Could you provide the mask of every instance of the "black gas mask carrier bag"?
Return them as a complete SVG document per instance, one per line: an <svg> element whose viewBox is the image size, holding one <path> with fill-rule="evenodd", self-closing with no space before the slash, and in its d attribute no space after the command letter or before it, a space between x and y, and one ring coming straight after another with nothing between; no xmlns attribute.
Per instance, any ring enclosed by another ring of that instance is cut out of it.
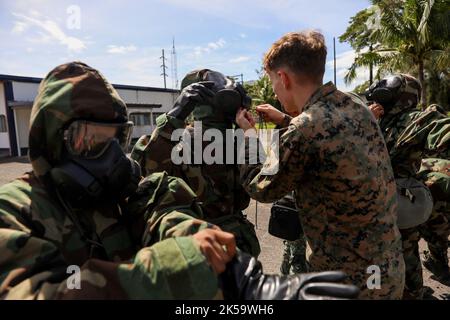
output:
<svg viewBox="0 0 450 320"><path fill-rule="evenodd" d="M296 207L292 196L289 195L277 201L272 205L271 209L271 213L269 223L268 232L273 236L290 241L294 241L300 238L300 236L302 233L302 227L300 222L298 210Z"/></svg>

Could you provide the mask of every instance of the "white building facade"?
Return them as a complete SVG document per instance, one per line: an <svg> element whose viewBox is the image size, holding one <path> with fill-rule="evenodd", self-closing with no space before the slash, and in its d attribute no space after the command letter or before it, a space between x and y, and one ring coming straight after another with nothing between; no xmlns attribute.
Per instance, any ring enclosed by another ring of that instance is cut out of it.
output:
<svg viewBox="0 0 450 320"><path fill-rule="evenodd" d="M39 85L41 78L35 78L18 76L4 75L0 75L0 156L24 156L27 154L28 146L29 125L31 110ZM142 135L151 133L156 125L156 120L157 116L170 110L179 93L177 90L141 86L119 85L114 85L113 85L128 107L129 120L134 122L133 134L132 136L134 141Z"/></svg>

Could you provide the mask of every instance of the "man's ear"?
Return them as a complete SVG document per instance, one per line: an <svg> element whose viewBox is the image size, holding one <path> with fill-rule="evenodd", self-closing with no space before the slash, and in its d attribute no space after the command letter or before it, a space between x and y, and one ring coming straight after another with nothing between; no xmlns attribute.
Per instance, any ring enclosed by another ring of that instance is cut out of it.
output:
<svg viewBox="0 0 450 320"><path fill-rule="evenodd" d="M284 88L285 89L289 89L291 85L291 80L288 74L283 70L279 70L277 73L277 74L280 78L282 84Z"/></svg>

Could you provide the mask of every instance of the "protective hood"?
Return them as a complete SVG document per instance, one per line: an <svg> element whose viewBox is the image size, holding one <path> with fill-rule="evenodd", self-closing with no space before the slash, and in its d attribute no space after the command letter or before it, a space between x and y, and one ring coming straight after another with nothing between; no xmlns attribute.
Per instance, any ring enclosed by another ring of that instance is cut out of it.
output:
<svg viewBox="0 0 450 320"><path fill-rule="evenodd" d="M249 108L251 104L251 99L247 94L244 88L240 84L235 82L232 78L224 76L222 73L208 69L190 71L183 79L181 83L181 89L182 89L191 84L204 81L210 81L214 83L212 90L215 94L214 103L210 105L199 105L194 108L193 112L194 120L198 121L202 121L203 125L207 127L213 127L218 129L230 127L234 120L238 108L242 106Z"/></svg>
<svg viewBox="0 0 450 320"><path fill-rule="evenodd" d="M61 162L64 148L64 131L71 122L78 119L83 119L97 122L114 123L123 123L127 121L126 105L112 86L98 71L81 62L72 62L55 67L41 82L38 93L33 105L30 119L29 142L29 156L35 175L40 178L45 177L50 170Z"/></svg>
<svg viewBox="0 0 450 320"><path fill-rule="evenodd" d="M399 114L407 110L416 108L421 98L421 84L417 79L409 75L403 74L398 74L396 75L392 75L380 80L372 85L366 93L366 96L369 101L374 101L380 103L385 108L385 117Z"/></svg>

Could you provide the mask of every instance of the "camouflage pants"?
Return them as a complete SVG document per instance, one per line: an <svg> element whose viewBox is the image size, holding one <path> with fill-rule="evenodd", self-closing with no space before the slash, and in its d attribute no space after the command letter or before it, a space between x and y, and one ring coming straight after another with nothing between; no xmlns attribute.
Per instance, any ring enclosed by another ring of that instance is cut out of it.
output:
<svg viewBox="0 0 450 320"><path fill-rule="evenodd" d="M256 258L258 257L261 251L260 245L256 234L255 227L242 213L236 213L238 214L229 215L215 219L208 219L207 221L220 227L224 231L229 232L234 234L236 240L236 244L239 249L251 255Z"/></svg>
<svg viewBox="0 0 450 320"><path fill-rule="evenodd" d="M447 254L448 248L448 239L450 235L450 208L448 202L437 201L434 206L433 211L428 221L419 227L420 234L427 242L431 258L437 261L443 262L448 264L448 258Z"/></svg>
<svg viewBox="0 0 450 320"><path fill-rule="evenodd" d="M418 227L407 229L401 229L400 232L402 237L403 255L405 263L405 278L404 299L422 299L424 290L423 285L422 267L419 252L419 245L420 235Z"/></svg>
<svg viewBox="0 0 450 320"><path fill-rule="evenodd" d="M283 259L280 269L281 274L287 275L291 273L297 274L307 272L306 267L306 241L302 233L300 239L294 241L290 241L284 240L283 242L284 246L284 250Z"/></svg>

